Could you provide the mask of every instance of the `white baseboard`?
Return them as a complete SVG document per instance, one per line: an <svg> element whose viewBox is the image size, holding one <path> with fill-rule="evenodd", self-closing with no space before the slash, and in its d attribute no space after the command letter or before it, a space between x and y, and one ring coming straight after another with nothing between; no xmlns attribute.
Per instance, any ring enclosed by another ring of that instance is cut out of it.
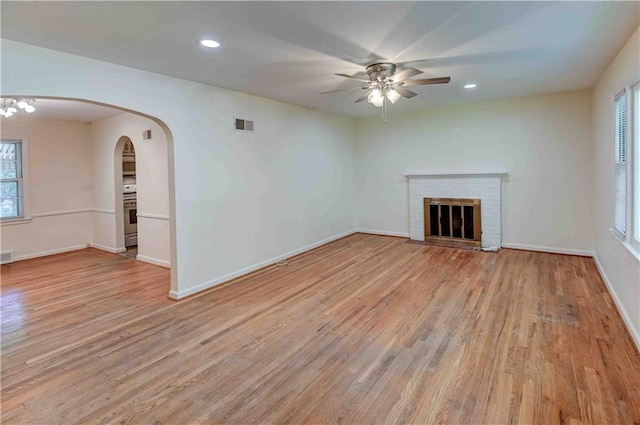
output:
<svg viewBox="0 0 640 425"><path fill-rule="evenodd" d="M359 233L371 234L376 235L388 236L403 237L407 238L409 237L409 233L403 232L394 232L379 230L368 229L364 229L358 228L357 231Z"/></svg>
<svg viewBox="0 0 640 425"><path fill-rule="evenodd" d="M13 257L13 262L18 261L41 257L63 253L68 252L79 250L87 248L88 244L77 245L51 250L22 255Z"/></svg>
<svg viewBox="0 0 640 425"><path fill-rule="evenodd" d="M90 243L89 246L97 249L111 253L121 253L126 252L126 248L124 247L118 248L114 248L100 244L96 243Z"/></svg>
<svg viewBox="0 0 640 425"><path fill-rule="evenodd" d="M143 262L149 263L154 265L166 268L170 268L170 262L168 261L158 259L138 254L136 257L136 260Z"/></svg>
<svg viewBox="0 0 640 425"><path fill-rule="evenodd" d="M512 243L503 243L501 248L509 248L523 250L543 252L559 254L573 255L580 256L593 257L594 253L591 251L570 249L551 247L539 246L522 244Z"/></svg>
<svg viewBox="0 0 640 425"><path fill-rule="evenodd" d="M356 228L343 233L320 241L294 250L261 262L226 275L203 283L181 291L175 291L171 290L169 293L169 298L177 300L211 288L270 265L287 258L292 257L339 239L357 233Z"/></svg>
<svg viewBox="0 0 640 425"><path fill-rule="evenodd" d="M596 255L594 255L593 258L598 271L604 282L606 287L614 302L619 313L622 318L625 325L635 344L638 351L640 352L640 333L634 326L628 314L616 293L601 264Z"/></svg>

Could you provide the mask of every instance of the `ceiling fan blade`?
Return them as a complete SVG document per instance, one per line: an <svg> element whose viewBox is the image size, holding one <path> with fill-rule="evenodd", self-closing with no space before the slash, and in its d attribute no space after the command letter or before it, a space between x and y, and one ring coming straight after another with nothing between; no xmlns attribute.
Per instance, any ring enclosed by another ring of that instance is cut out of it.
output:
<svg viewBox="0 0 640 425"><path fill-rule="evenodd" d="M406 98L411 98L416 96L417 94L411 91L405 89L401 87L394 87L394 90L397 92L402 96Z"/></svg>
<svg viewBox="0 0 640 425"><path fill-rule="evenodd" d="M346 78L353 79L364 82L371 82L370 80L352 76L345 74L335 74L336 76L340 76Z"/></svg>
<svg viewBox="0 0 640 425"><path fill-rule="evenodd" d="M394 81L400 81L423 73L423 72L415 68L407 68L402 70L401 70L392 76L391 79Z"/></svg>
<svg viewBox="0 0 640 425"><path fill-rule="evenodd" d="M342 89L333 90L329 91L322 92L319 94L326 94L338 92L354 90L359 89L365 89L368 87L361 87L357 86L359 87L354 87Z"/></svg>
<svg viewBox="0 0 640 425"><path fill-rule="evenodd" d="M375 88L371 88L365 92L362 96L357 99L354 103L358 103L364 101L374 89Z"/></svg>
<svg viewBox="0 0 640 425"><path fill-rule="evenodd" d="M415 80L406 80L402 82L403 87L404 86L426 85L437 84L445 84L450 82L450 77L440 77L438 78L421 79Z"/></svg>

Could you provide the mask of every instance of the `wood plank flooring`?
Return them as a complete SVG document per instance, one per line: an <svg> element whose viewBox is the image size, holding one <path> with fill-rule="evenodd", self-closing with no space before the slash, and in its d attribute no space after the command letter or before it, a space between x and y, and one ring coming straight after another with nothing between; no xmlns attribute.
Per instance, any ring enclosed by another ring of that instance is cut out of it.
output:
<svg viewBox="0 0 640 425"><path fill-rule="evenodd" d="M170 271L120 256L90 249L2 266L1 420L3 424L212 424L338 423L342 424L447 423L640 424L640 359L590 258L508 250L497 254L411 244L400 238L356 234L292 259L288 267L270 267L226 287L177 302L166 299Z"/></svg>

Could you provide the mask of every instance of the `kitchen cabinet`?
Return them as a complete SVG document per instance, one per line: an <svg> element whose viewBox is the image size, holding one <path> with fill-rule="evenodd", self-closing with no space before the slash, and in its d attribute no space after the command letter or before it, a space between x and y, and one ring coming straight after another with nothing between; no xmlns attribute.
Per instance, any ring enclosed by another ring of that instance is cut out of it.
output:
<svg viewBox="0 0 640 425"><path fill-rule="evenodd" d="M135 150L133 144L130 140L126 140L124 146L123 151L123 155L132 156L136 155L135 154Z"/></svg>

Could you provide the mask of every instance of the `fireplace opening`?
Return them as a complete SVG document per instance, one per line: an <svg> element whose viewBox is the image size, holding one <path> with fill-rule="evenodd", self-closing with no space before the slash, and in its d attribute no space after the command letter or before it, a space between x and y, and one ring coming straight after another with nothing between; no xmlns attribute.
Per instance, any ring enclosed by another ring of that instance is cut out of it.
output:
<svg viewBox="0 0 640 425"><path fill-rule="evenodd" d="M425 241L433 241L453 243L459 243L467 245L480 246L481 244L480 199L434 198L424 198L424 219Z"/></svg>

